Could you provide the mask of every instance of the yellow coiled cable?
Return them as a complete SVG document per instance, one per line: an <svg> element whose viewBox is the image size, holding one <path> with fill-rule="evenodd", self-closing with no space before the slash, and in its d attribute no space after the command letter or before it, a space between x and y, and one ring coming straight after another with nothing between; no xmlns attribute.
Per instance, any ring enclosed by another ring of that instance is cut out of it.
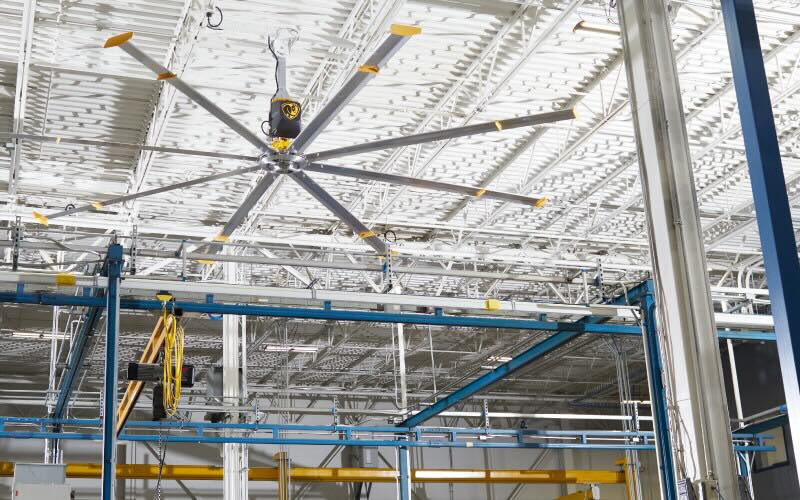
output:
<svg viewBox="0 0 800 500"><path fill-rule="evenodd" d="M165 301L162 311L162 323L165 329L163 369L163 403L167 414L170 418L177 413L181 392L181 379L183 362L184 340L184 330L178 323L178 319L173 312L167 312L167 305Z"/></svg>

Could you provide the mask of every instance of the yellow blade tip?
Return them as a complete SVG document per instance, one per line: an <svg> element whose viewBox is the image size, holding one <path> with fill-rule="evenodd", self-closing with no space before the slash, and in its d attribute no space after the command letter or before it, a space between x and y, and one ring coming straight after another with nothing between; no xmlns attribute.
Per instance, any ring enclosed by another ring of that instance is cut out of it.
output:
<svg viewBox="0 0 800 500"><path fill-rule="evenodd" d="M158 74L156 79L159 81L164 80L165 80L177 77L177 75L176 74L169 71L162 73Z"/></svg>
<svg viewBox="0 0 800 500"><path fill-rule="evenodd" d="M577 108L577 106L576 106L572 108L572 112L575 120L580 118L580 114Z"/></svg>
<svg viewBox="0 0 800 500"><path fill-rule="evenodd" d="M362 239L366 239L377 236L375 232L370 230L366 230L368 231L363 231L359 233L359 237Z"/></svg>
<svg viewBox="0 0 800 500"><path fill-rule="evenodd" d="M375 74L379 73L380 69L378 66L372 65L363 65L358 68L359 73L360 72L365 73Z"/></svg>
<svg viewBox="0 0 800 500"><path fill-rule="evenodd" d="M41 213L36 211L33 211L33 217L36 221L42 225L47 226L49 225L49 221L48 217Z"/></svg>
<svg viewBox="0 0 800 500"><path fill-rule="evenodd" d="M548 199L547 197L543 197L538 199L537 200L534 204L534 207L539 208L543 208L541 207L545 206L548 201Z"/></svg>
<svg viewBox="0 0 800 500"><path fill-rule="evenodd" d="M390 28L390 33L394 35L401 36L412 36L420 34L422 31L421 27L417 26L400 24L392 24Z"/></svg>
<svg viewBox="0 0 800 500"><path fill-rule="evenodd" d="M102 202L92 202L91 204L93 208L97 209L98 210L102 209L104 205L103 204Z"/></svg>
<svg viewBox="0 0 800 500"><path fill-rule="evenodd" d="M113 36L107 39L103 47L104 48L109 48L118 46L124 44L134 37L134 32L127 32L117 35Z"/></svg>
<svg viewBox="0 0 800 500"><path fill-rule="evenodd" d="M213 241L220 242L227 242L230 238L230 236L229 235L219 234L215 236L214 235Z"/></svg>

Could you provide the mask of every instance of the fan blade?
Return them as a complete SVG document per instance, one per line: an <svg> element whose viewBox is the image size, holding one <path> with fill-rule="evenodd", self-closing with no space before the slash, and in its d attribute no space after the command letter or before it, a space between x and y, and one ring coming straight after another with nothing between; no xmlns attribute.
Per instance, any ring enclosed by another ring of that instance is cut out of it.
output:
<svg viewBox="0 0 800 500"><path fill-rule="evenodd" d="M156 74L158 80L163 80L172 85L181 92L223 122L249 142L261 150L267 149L267 143L230 115L201 94L166 68L139 49L130 41L133 37L133 31L108 38L103 48L119 47L124 51Z"/></svg>
<svg viewBox="0 0 800 500"><path fill-rule="evenodd" d="M323 205L340 218L340 220L350 227L353 232L368 243L380 256L385 256L387 251L386 245L375 233L368 228L357 218L305 173L301 171L293 171L288 174L291 177Z"/></svg>
<svg viewBox="0 0 800 500"><path fill-rule="evenodd" d="M279 174L276 172L269 172L258 182L220 232L213 240L223 242L228 240L233 233L242 223L253 208L273 183Z"/></svg>
<svg viewBox="0 0 800 500"><path fill-rule="evenodd" d="M177 148L153 146L140 144L86 139L67 138L58 136L51 136L27 134L0 134L0 139L14 139L61 144L83 145L103 147L112 147L126 149L159 152L165 153L206 157L238 160L257 161L259 157L253 156L241 155Z"/></svg>
<svg viewBox="0 0 800 500"><path fill-rule="evenodd" d="M393 138L330 150L307 154L306 158L310 161L316 161L386 149L425 143L473 135L531 126L573 119L577 117L577 112L573 109L568 109L516 118L436 131L401 137Z"/></svg>
<svg viewBox="0 0 800 500"><path fill-rule="evenodd" d="M411 37L421 32L420 27L395 24L391 26L389 35L377 49L358 70L325 105L304 128L293 144L294 151L301 154L318 136L324 129L353 98L385 65L388 61Z"/></svg>
<svg viewBox="0 0 800 500"><path fill-rule="evenodd" d="M187 181L140 192L108 199L103 201L96 202L71 209L59 212L46 216L34 211L34 218L42 224L47 225L50 220L61 217L113 205L140 198L184 188L217 180L244 174L263 169L262 165L254 166L194 179Z"/></svg>
<svg viewBox="0 0 800 500"><path fill-rule="evenodd" d="M327 174L353 178L371 180L388 183L406 185L420 188L457 193L480 198L487 198L503 200L530 205L540 208L548 201L546 197L537 198L511 193L486 189L484 188L459 185L443 182L427 180L404 176L330 165L326 164L313 163L305 166L303 170Z"/></svg>

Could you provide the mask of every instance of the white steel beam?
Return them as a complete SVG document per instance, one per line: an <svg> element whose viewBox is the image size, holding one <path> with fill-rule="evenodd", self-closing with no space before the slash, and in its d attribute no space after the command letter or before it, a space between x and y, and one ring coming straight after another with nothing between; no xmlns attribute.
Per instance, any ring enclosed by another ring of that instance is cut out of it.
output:
<svg viewBox="0 0 800 500"><path fill-rule="evenodd" d="M239 371L243 369L240 346L246 337L245 333L246 317L226 314L223 318L223 406L231 406L236 407L242 404L242 381L246 381L246 374ZM223 448L223 500L244 500L248 499L247 460L247 445L235 443L224 443ZM222 265L226 282L236 285L237 280L238 263L227 262Z"/></svg>
<svg viewBox="0 0 800 500"><path fill-rule="evenodd" d="M14 134L24 133L24 123L27 100L27 91L32 53L33 36L37 5L37 0L26 0L24 4L21 22L22 27L18 54L14 104L12 119L12 129ZM19 164L21 156L21 144L20 140L13 140L14 146L11 153L8 183L8 193L12 198L16 196L19 173Z"/></svg>
<svg viewBox="0 0 800 500"><path fill-rule="evenodd" d="M637 145L654 269L661 336L664 340L665 375L670 408L669 416L679 479L688 478L698 489L703 500L721 498L735 500L739 498L738 479L731 438L730 423L708 279L683 106L673 50L670 20L664 0L619 0L618 7L637 141Z"/></svg>

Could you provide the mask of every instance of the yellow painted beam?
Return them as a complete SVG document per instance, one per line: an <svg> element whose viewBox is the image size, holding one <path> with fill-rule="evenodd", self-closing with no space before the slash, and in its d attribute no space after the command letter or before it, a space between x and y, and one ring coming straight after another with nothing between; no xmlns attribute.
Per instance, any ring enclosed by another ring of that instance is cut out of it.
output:
<svg viewBox="0 0 800 500"><path fill-rule="evenodd" d="M570 494L556 498L555 500L594 500L595 498L593 494L591 489L583 491L580 491Z"/></svg>
<svg viewBox="0 0 800 500"><path fill-rule="evenodd" d="M427 483L568 484L622 484L626 481L622 471L591 470L482 470L460 469L417 469L412 472L412 481ZM291 467L290 472L291 481L306 482L396 482L397 471L390 468L315 468ZM223 468L215 466L191 465L164 465L162 475L163 479L196 480L223 480ZM117 464L117 477L121 479L157 479L159 471L158 464ZM74 463L66 465L66 476L73 478L101 478L101 464ZM249 469L249 481L277 481L279 476L279 468L255 467ZM10 462L0 462L0 476L13 476L14 464Z"/></svg>
<svg viewBox="0 0 800 500"><path fill-rule="evenodd" d="M145 383L141 381L129 381L124 394L119 404L117 414L117 434L119 435L123 427L135 405ZM163 324L163 319L160 315L157 322L139 361L141 363L155 363L159 353L163 345L166 331ZM168 326L172 319L171 315L168 319Z"/></svg>

